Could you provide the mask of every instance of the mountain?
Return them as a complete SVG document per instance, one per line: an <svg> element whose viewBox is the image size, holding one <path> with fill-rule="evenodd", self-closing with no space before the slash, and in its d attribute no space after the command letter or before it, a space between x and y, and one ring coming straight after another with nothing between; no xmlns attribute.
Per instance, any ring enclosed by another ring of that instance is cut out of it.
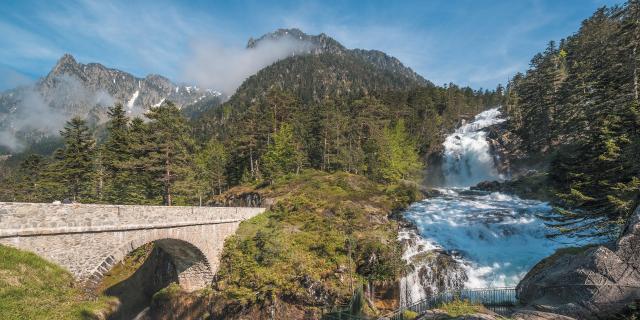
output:
<svg viewBox="0 0 640 320"><path fill-rule="evenodd" d="M58 62L47 76L38 83L38 88L54 107L74 112L84 107L77 104L83 99L78 94L61 97L56 94L71 82L77 81L87 93L95 95L99 98L106 94L116 102L123 103L133 113L135 108L146 109L151 106L158 105L165 100L169 100L180 106L185 106L199 101L206 98L216 97L221 95L215 91L203 89L193 86L183 86L174 84L168 79L162 76L153 74L142 78L138 78L128 73L115 69L108 68L98 63L80 64L70 54L65 54ZM96 99L97 104L105 100Z"/></svg>
<svg viewBox="0 0 640 320"><path fill-rule="evenodd" d="M198 120L197 127L201 136L209 136L219 130L228 121L230 112L241 114L251 105L264 98L268 92L277 89L294 94L301 103L302 108L312 105L317 105L329 100L351 99L371 95L377 95L390 91L401 91L419 88L431 88L435 86L408 67L404 66L398 59L377 50L348 49L334 39L324 34L308 35L298 29L280 29L274 32L266 34L257 39L250 39L247 45L248 50L255 48L263 41L291 39L303 45L294 46L291 55L264 68L243 82L229 101L219 108L209 107Z"/></svg>
<svg viewBox="0 0 640 320"><path fill-rule="evenodd" d="M88 119L90 123L99 124L105 121L107 108L116 103L122 103L132 115L144 113L148 108L159 105L166 100L172 101L191 115L199 113L202 107L189 107L205 101L207 106L218 105L222 100L221 94L215 90L175 84L165 77L153 74L140 79L126 72L104 66L98 63L79 64L70 54L64 54L49 73L32 86L22 87L6 91L0 95L0 134L4 133L3 137L8 136L24 136L26 132L38 131L55 134L65 120L77 115ZM43 124L36 120L48 119Z"/></svg>
<svg viewBox="0 0 640 320"><path fill-rule="evenodd" d="M269 40L276 40L289 39L298 41L307 44L306 46L299 46L291 55L313 54L311 55L329 54L339 56L351 56L363 62L368 62L378 69L393 73L412 80L419 84L426 85L431 83L419 75L410 68L403 65L398 59L378 50L348 49L334 39L323 33L316 35L308 35L298 29L294 28L292 29L279 29L273 32L265 34L256 40L250 39L247 45L248 49L257 47L262 41Z"/></svg>

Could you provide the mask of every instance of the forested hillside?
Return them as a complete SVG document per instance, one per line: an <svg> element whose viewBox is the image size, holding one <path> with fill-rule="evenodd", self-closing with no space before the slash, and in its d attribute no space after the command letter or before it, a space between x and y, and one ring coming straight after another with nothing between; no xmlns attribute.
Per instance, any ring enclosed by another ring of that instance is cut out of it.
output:
<svg viewBox="0 0 640 320"><path fill-rule="evenodd" d="M371 51L347 51L334 40L322 35L318 37L333 49L301 56L293 56L275 63L249 78L229 101L219 107L214 106L190 122L171 102L153 108L142 118L129 118L125 109L120 105L110 108L106 136L100 140L91 132L82 118L71 119L61 133L66 145L51 155L17 155L3 166L0 199L6 201L49 201L67 199L85 202L171 204L199 204L241 182L271 182L277 177L309 168L330 172L339 171L365 175L377 181L390 182L418 176L425 156L439 146L443 133L448 131L463 118L500 103L503 92L479 91L455 86L437 87L424 80L393 58Z"/></svg>
<svg viewBox="0 0 640 320"><path fill-rule="evenodd" d="M536 55L531 61L531 68L524 74L517 74L508 84L505 111L510 116L509 129L519 138L518 149L532 158L549 160L547 181L554 190L557 203L577 210L570 211L559 209L554 223L560 232L583 236L616 234L638 203L640 192L640 121L638 71L640 67L640 1L632 0L622 7L602 8L584 22L577 33L557 43L551 41L544 52Z"/></svg>

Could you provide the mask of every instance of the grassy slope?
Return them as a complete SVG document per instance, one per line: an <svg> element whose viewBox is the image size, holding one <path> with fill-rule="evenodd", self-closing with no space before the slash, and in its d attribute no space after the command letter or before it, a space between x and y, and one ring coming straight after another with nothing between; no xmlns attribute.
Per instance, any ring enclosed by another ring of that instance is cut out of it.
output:
<svg viewBox="0 0 640 320"><path fill-rule="evenodd" d="M42 259L35 254L0 245L0 319L91 319L99 318L102 313L112 307L113 301L107 298L89 299L85 298L81 291L73 286L74 280L70 274L58 266Z"/></svg>
<svg viewBox="0 0 640 320"><path fill-rule="evenodd" d="M380 283L395 280L403 268L400 245L396 240L398 227L397 221L387 219L390 212L416 200L417 194L414 188L399 186L385 187L360 176L343 173L328 174L315 171L307 171L298 176L293 176L277 181L274 185L263 188L246 186L229 192L258 192L265 198L275 199L275 204L267 212L241 224L236 235L227 240L218 274L217 292L214 299L221 314L246 310L252 306L263 306L285 302L302 310L307 310L329 304L346 302L351 295L351 281L356 286L368 279Z"/></svg>

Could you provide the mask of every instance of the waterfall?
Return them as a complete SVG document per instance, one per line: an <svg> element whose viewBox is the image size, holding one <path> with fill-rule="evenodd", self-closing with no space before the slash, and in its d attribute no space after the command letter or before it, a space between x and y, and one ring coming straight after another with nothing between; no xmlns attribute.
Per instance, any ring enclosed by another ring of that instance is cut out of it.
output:
<svg viewBox="0 0 640 320"><path fill-rule="evenodd" d="M465 123L452 134L447 136L443 144L444 148L443 163L443 173L445 180L445 186L450 187L465 187L474 185L482 181L490 180L503 179L498 173L495 166L493 157L490 153L490 146L486 139L486 132L481 129L506 121L501 118L498 108L493 108L476 115L475 120L469 123Z"/></svg>
<svg viewBox="0 0 640 320"><path fill-rule="evenodd" d="M500 193L490 193L470 190L469 187L485 180L498 180L504 178L497 172L484 129L504 121L497 107L480 113L470 123L464 123L445 139L444 146L442 173L445 179L439 195L413 204L404 212L404 217L415 225L416 229L407 229L400 232L399 238L404 248L403 258L410 267L410 271L400 280L400 305L407 305L436 293L453 289L514 286L536 262L553 252L563 244L545 238L547 230L545 224L535 215L548 212L552 209L547 203L524 199Z"/></svg>

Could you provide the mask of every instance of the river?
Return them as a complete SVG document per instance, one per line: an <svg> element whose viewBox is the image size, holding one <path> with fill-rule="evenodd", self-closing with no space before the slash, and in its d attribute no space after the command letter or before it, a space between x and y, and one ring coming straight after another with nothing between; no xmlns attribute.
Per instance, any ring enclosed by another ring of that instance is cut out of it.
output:
<svg viewBox="0 0 640 320"><path fill-rule="evenodd" d="M405 243L404 259L411 263L412 268L401 281L401 304L406 305L424 298L430 294L453 289L515 286L531 267L566 243L565 239L548 239L545 235L550 231L536 215L546 213L553 209L547 203L522 199L508 194L473 191L468 188L484 180L502 180L506 178L498 174L484 128L505 121L497 107L478 114L473 121L465 123L445 139L442 163L443 184L436 187L439 195L413 204L404 212L404 217L415 225L416 229L406 229L400 232L399 239Z"/></svg>

